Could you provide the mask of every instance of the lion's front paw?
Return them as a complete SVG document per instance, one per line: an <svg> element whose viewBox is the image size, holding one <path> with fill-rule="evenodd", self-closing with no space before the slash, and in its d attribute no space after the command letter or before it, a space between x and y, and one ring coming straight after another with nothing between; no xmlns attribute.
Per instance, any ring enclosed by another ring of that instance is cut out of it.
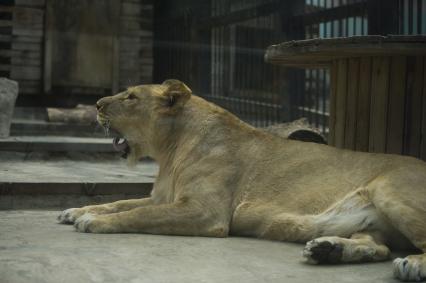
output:
<svg viewBox="0 0 426 283"><path fill-rule="evenodd" d="M73 224L77 218L78 218L85 213L83 209L79 208L71 208L63 211L61 213L57 218L58 222L62 224Z"/></svg>
<svg viewBox="0 0 426 283"><path fill-rule="evenodd" d="M107 217L100 215L95 215L90 213L86 213L80 217L76 220L75 221L74 226L78 232L95 233L114 233L119 232L113 224Z"/></svg>
<svg viewBox="0 0 426 283"><path fill-rule="evenodd" d="M393 264L393 268L394 276L399 279L403 281L422 281L426 280L426 255L412 255L405 258L398 258L394 260Z"/></svg>
<svg viewBox="0 0 426 283"><path fill-rule="evenodd" d="M74 225L74 226L78 232L93 232L93 228L94 224L93 223L95 219L95 217L94 215L89 213L86 213L84 214L75 220Z"/></svg>

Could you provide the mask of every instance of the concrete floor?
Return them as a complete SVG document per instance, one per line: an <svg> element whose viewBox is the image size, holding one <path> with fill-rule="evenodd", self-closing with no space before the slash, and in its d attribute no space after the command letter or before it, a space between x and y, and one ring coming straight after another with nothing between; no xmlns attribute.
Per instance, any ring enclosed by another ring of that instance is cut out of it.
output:
<svg viewBox="0 0 426 283"><path fill-rule="evenodd" d="M87 234L75 232L72 226L56 224L57 211L26 211L13 210L0 212L0 283L75 282L186 282L284 282L288 283L305 282L325 283L334 282L369 282L382 283L397 282L392 277L391 262L367 264L328 266L311 266L302 262L301 255L302 245L245 238L220 238L182 237L135 234Z"/></svg>

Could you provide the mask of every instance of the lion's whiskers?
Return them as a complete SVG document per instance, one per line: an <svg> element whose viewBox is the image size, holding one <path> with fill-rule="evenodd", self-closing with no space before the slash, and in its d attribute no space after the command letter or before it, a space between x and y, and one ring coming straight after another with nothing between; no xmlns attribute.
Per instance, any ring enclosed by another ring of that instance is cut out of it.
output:
<svg viewBox="0 0 426 283"><path fill-rule="evenodd" d="M108 119L103 125L105 136L108 137L110 133L110 122Z"/></svg>

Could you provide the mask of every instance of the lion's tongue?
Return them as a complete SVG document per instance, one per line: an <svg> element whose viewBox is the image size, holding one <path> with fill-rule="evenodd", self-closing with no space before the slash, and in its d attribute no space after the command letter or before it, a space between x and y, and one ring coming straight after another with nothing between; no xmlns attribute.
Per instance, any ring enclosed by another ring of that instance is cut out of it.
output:
<svg viewBox="0 0 426 283"><path fill-rule="evenodd" d="M127 140L126 139L122 139L118 137L115 137L113 140L113 146L116 151L125 151L128 146Z"/></svg>

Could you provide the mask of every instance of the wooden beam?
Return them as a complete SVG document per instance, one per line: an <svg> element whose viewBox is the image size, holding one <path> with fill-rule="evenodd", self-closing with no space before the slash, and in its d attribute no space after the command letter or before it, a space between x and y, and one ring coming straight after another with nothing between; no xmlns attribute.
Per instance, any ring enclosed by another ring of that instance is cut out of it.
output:
<svg viewBox="0 0 426 283"><path fill-rule="evenodd" d="M386 153L403 154L404 125L405 108L404 110L405 101L406 69L407 61L406 56L395 56L391 58L389 96L388 113L387 136Z"/></svg>
<svg viewBox="0 0 426 283"><path fill-rule="evenodd" d="M373 152L384 153L386 149L387 117L388 94L389 88L389 77L390 57L381 57L373 57L372 74L371 97L370 120L369 151Z"/></svg>
<svg viewBox="0 0 426 283"><path fill-rule="evenodd" d="M359 77L358 98L357 119L355 139L355 150L362 151L368 151L368 147L370 126L370 104L371 82L371 65L372 59L369 57L361 58L359 69Z"/></svg>
<svg viewBox="0 0 426 283"><path fill-rule="evenodd" d="M423 57L410 57L407 64L407 77L406 100L406 117L405 130L404 153L418 158L420 155L421 131L422 111L422 99L423 77Z"/></svg>
<svg viewBox="0 0 426 283"><path fill-rule="evenodd" d="M337 61L333 61L332 65L330 69L330 80L331 86L330 84L331 89L330 98L330 104L329 123L328 125L329 129L328 144L334 146L335 146L335 137L336 115L336 106L337 84L337 80L338 66Z"/></svg>
<svg viewBox="0 0 426 283"><path fill-rule="evenodd" d="M356 125L357 121L357 114L359 86L359 76L360 60L357 58L350 58L349 61L348 74L352 75L348 80L347 92L346 111L345 137L345 148L348 149L354 150L355 148Z"/></svg>
<svg viewBox="0 0 426 283"><path fill-rule="evenodd" d="M337 77L336 76L337 81L336 90L337 88L336 99L336 105L335 112L336 110L335 131L335 146L339 148L343 148L344 146L345 131L346 119L346 103L347 97L348 65L348 61L349 60L345 59L338 60Z"/></svg>

